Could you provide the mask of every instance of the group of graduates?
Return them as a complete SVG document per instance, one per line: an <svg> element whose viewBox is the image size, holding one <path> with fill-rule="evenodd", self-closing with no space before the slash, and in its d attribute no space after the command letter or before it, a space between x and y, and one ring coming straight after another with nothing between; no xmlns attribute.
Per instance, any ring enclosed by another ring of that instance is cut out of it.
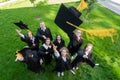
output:
<svg viewBox="0 0 120 80"><path fill-rule="evenodd" d="M52 60L56 61L54 63L56 64L52 71L56 71L58 76L64 76L64 72L67 70L71 72L73 74L75 74L74 69L78 69L78 66L84 62L85 62L91 66L92 67L96 66L94 65L98 65L100 64L95 64L92 59L92 51L93 45L89 43L82 49L81 47L84 41L82 37L82 31L80 30L75 30L77 31L73 32L73 35L68 35L70 39L69 43L66 47L65 44L65 42L61 35L60 34L56 35L56 39L54 41L50 30L48 27L47 28L44 22L41 22L40 24L40 28L37 29L37 32L35 36L33 35L31 31L28 30L28 34L27 35L23 35L20 30L15 29L17 30L16 31L20 37L23 42L27 43L27 46L26 46L22 49L18 51L16 51L16 60L14 61L20 61L26 63L28 69L36 73L40 73L41 71L45 71L45 66L49 66L53 63L51 63ZM74 55L76 55L74 59L73 58ZM39 44L41 41L41 45ZM43 64L45 65L43 68ZM74 60L71 60L72 59Z"/></svg>

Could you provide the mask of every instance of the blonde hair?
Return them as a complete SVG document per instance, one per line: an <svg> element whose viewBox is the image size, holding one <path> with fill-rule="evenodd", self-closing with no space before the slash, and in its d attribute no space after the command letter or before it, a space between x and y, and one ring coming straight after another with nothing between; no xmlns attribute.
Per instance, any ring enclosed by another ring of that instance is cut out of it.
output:
<svg viewBox="0 0 120 80"><path fill-rule="evenodd" d="M41 24L39 25L44 24L45 26L45 22L43 21L39 23Z"/></svg>
<svg viewBox="0 0 120 80"><path fill-rule="evenodd" d="M30 30L26 30L28 31L29 34L30 32L30 35L33 35L31 31Z"/></svg>
<svg viewBox="0 0 120 80"><path fill-rule="evenodd" d="M89 43L84 47L83 51L84 49L84 53L86 49L89 45L90 46L93 48L93 45L90 43ZM91 51L88 53L92 53L92 48Z"/></svg>
<svg viewBox="0 0 120 80"><path fill-rule="evenodd" d="M62 47L60 50L61 53L64 49L66 52L66 57L69 58L70 58L69 51L66 47Z"/></svg>
<svg viewBox="0 0 120 80"><path fill-rule="evenodd" d="M77 30L79 29L75 30L74 34L75 34L76 37L76 33L80 31L81 33L81 35L78 37L82 38L82 34L82 30Z"/></svg>

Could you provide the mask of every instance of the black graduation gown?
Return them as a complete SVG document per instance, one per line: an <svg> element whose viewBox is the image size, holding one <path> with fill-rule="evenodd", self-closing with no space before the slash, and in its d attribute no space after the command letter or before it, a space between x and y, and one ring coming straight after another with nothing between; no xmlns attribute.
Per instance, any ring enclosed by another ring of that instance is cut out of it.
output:
<svg viewBox="0 0 120 80"><path fill-rule="evenodd" d="M71 60L67 58L66 57L66 62L63 60L61 56L60 56L54 60L56 60L56 66L54 70L58 72L64 72L66 70L71 70L72 66L71 68Z"/></svg>
<svg viewBox="0 0 120 80"><path fill-rule="evenodd" d="M24 61L26 61L26 59L29 53L32 53L32 49L29 47L25 48L27 47L23 48L17 52L20 53L21 53L24 58Z"/></svg>
<svg viewBox="0 0 120 80"><path fill-rule="evenodd" d="M61 48L65 46L65 43L63 39L62 38L60 44L56 39L53 43L56 47L57 45L57 49L59 52Z"/></svg>
<svg viewBox="0 0 120 80"><path fill-rule="evenodd" d="M43 68L40 63L39 60L41 59L38 58L37 51L35 50L30 49L32 48L23 48L22 50L18 51L18 52L22 54L24 58L24 61L27 65L27 69L28 69L36 73L39 73L41 69L42 71L43 69ZM31 58L30 55L33 55Z"/></svg>
<svg viewBox="0 0 120 80"><path fill-rule="evenodd" d="M68 35L70 39L70 41L68 45L68 49L70 53L71 57L72 56L76 53L77 53L78 49L79 50L83 43L83 39L82 39L78 41L77 42L76 37L73 33L72 37L71 35Z"/></svg>
<svg viewBox="0 0 120 80"><path fill-rule="evenodd" d="M74 59L72 63L72 67L76 67L82 63L82 62L86 62L88 64L92 67L96 66L95 65L95 64L92 59L92 53L88 54L88 59L87 59L83 57L85 54L81 48L78 52L78 54L75 59Z"/></svg>
<svg viewBox="0 0 120 80"><path fill-rule="evenodd" d="M36 37L37 35L38 39L42 41L43 44L45 41L45 39L41 36L45 35L48 39L49 37L51 41L53 40L52 35L50 29L46 27L45 31L41 30L41 28L38 28L37 30Z"/></svg>
<svg viewBox="0 0 120 80"><path fill-rule="evenodd" d="M29 38L28 36L24 36L24 39L22 36L21 39L22 41L28 44L28 46L32 49L38 50L39 48L39 41L37 37L33 37L35 38L34 41ZM34 44L35 44L35 45L34 46Z"/></svg>
<svg viewBox="0 0 120 80"><path fill-rule="evenodd" d="M53 51L53 47L51 46L51 48L49 46L47 50L44 46L41 47L38 52L38 55L43 57L42 58L44 58L45 61L45 64L50 64L52 60L52 55L54 51ZM48 52L47 55L46 52ZM43 44L44 45L44 44Z"/></svg>

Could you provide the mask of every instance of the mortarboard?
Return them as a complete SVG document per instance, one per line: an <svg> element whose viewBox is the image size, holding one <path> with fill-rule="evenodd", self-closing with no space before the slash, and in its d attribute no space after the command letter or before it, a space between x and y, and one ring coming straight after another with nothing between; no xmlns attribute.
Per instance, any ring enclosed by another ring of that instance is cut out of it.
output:
<svg viewBox="0 0 120 80"><path fill-rule="evenodd" d="M67 23L75 24L73 25L80 26L78 25L82 24L82 20L79 19L79 18L81 14L80 12L73 7L68 8L66 7L62 4L61 5L57 14L55 20L56 25L58 26L65 32L69 35L72 35L74 30L76 29L76 28L69 24Z"/></svg>
<svg viewBox="0 0 120 80"><path fill-rule="evenodd" d="M28 25L23 23L24 22L21 21L13 23L20 28L23 29L28 29Z"/></svg>
<svg viewBox="0 0 120 80"><path fill-rule="evenodd" d="M71 14L72 13L77 17L79 18L81 15L81 13L74 7L72 6L68 8L69 10L70 12L71 10Z"/></svg>

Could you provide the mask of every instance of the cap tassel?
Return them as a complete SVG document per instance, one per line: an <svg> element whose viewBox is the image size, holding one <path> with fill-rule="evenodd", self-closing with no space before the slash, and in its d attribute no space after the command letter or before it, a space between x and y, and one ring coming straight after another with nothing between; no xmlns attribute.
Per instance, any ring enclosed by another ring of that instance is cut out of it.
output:
<svg viewBox="0 0 120 80"><path fill-rule="evenodd" d="M112 28L108 29L96 30L86 30L82 28L80 28L77 26L68 21L65 22L73 27L75 27L75 28L80 30L86 32L86 36L90 41L91 39L90 35L91 36L95 36L100 38L103 39L106 37L110 37L113 44L114 42L113 36L115 36L119 37L116 30ZM101 35L101 33L102 33L102 34Z"/></svg>
<svg viewBox="0 0 120 80"><path fill-rule="evenodd" d="M80 4L78 5L77 10L82 11L84 9L88 8L88 4L83 0L81 0Z"/></svg>

